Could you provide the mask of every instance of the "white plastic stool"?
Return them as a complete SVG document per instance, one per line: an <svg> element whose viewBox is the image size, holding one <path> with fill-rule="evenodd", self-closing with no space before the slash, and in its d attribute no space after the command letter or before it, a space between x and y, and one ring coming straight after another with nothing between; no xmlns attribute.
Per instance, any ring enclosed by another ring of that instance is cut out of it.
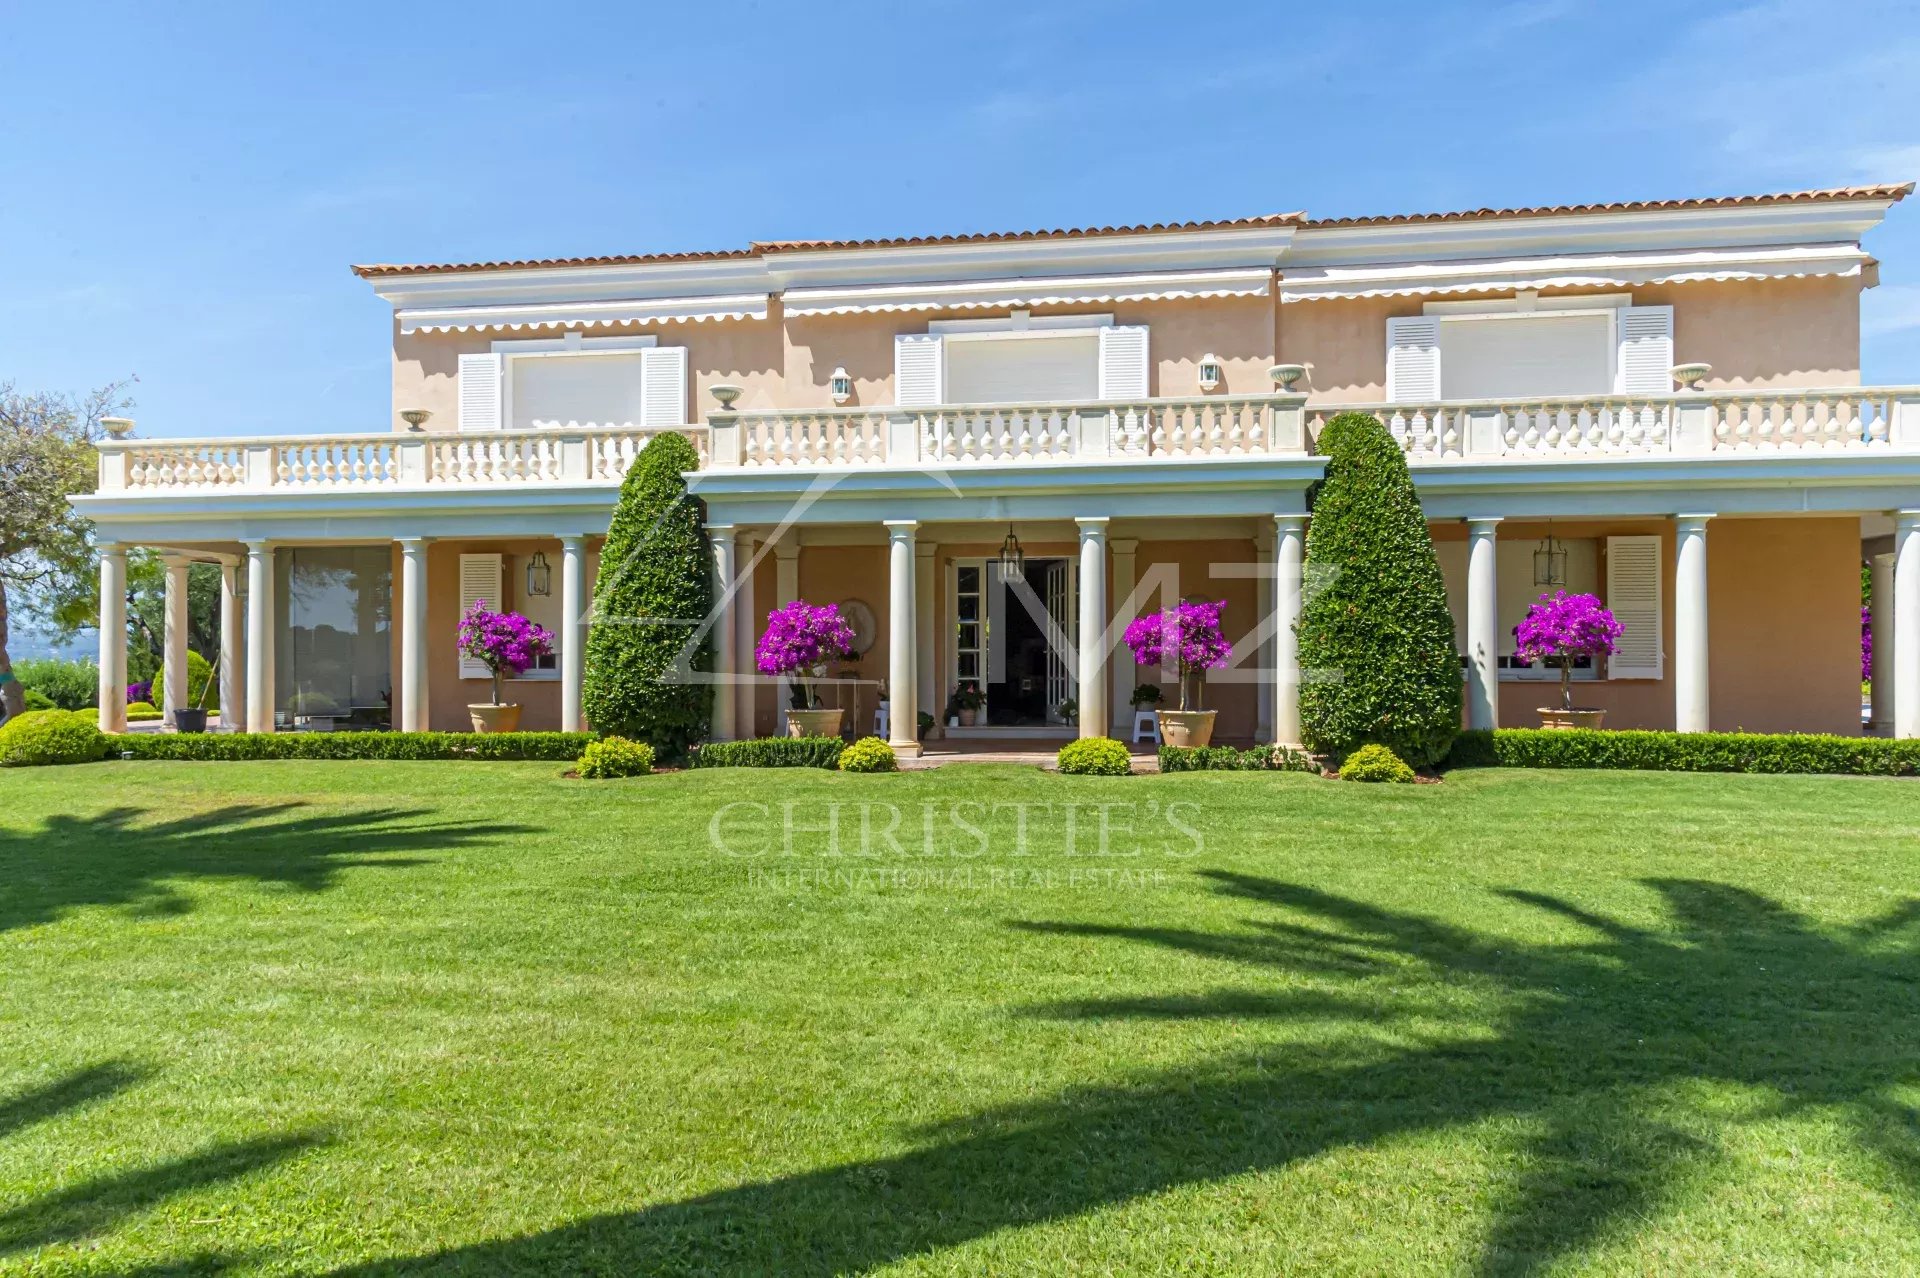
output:
<svg viewBox="0 0 1920 1278"><path fill-rule="evenodd" d="M890 701L883 700L878 703L874 718L874 734L883 740L889 740L890 722Z"/></svg>
<svg viewBox="0 0 1920 1278"><path fill-rule="evenodd" d="M1134 721L1132 733L1132 743L1139 743L1143 738L1150 739L1157 746L1161 744L1161 737L1156 712L1136 709L1134 715Z"/></svg>

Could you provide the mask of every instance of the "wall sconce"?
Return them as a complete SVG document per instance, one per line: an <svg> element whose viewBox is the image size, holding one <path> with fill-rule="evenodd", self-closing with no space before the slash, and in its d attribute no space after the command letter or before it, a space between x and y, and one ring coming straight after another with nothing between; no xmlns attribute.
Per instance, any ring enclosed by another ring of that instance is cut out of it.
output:
<svg viewBox="0 0 1920 1278"><path fill-rule="evenodd" d="M526 588L529 597L544 597L551 595L551 571L543 552L535 552L528 561Z"/></svg>
<svg viewBox="0 0 1920 1278"><path fill-rule="evenodd" d="M1202 356L1199 366L1199 384L1201 389L1210 391L1218 387L1222 379L1221 365L1216 355L1210 352Z"/></svg>
<svg viewBox="0 0 1920 1278"><path fill-rule="evenodd" d="M837 405L845 405L852 395L852 381L844 366L835 368L829 379L829 391L833 402Z"/></svg>

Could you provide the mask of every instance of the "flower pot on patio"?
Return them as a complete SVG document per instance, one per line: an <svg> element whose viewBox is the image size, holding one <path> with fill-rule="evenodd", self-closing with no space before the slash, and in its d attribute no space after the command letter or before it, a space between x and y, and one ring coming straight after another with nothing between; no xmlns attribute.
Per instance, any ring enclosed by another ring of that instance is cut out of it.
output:
<svg viewBox="0 0 1920 1278"><path fill-rule="evenodd" d="M789 709L787 713L788 735L792 737L840 737L844 711L838 708L828 709Z"/></svg>
<svg viewBox="0 0 1920 1278"><path fill-rule="evenodd" d="M519 704L468 704L474 730L479 733L512 732L517 730L521 708Z"/></svg>
<svg viewBox="0 0 1920 1278"><path fill-rule="evenodd" d="M1542 708L1537 711L1541 716L1541 728L1546 729L1600 729L1607 711L1601 708Z"/></svg>
<svg viewBox="0 0 1920 1278"><path fill-rule="evenodd" d="M201 709L177 708L174 713L175 732L198 734L206 732L207 712Z"/></svg>
<svg viewBox="0 0 1920 1278"><path fill-rule="evenodd" d="M956 711L959 727L970 727L975 726L977 715L977 710L970 708L961 708Z"/></svg>
<svg viewBox="0 0 1920 1278"><path fill-rule="evenodd" d="M1168 746L1178 748L1204 747L1210 744L1216 713L1212 710L1159 710L1157 715L1162 741Z"/></svg>

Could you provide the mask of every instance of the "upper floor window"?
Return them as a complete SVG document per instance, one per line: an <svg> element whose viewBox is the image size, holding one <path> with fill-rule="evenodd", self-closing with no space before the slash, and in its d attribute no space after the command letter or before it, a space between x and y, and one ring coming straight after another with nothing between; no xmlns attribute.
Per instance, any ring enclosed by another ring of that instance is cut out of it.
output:
<svg viewBox="0 0 1920 1278"><path fill-rule="evenodd" d="M1036 316L1016 310L1008 318L932 321L926 333L896 336L896 402L901 405L1046 403L1146 397L1148 382L1148 336L1146 327L1115 325L1112 315Z"/></svg>
<svg viewBox="0 0 1920 1278"><path fill-rule="evenodd" d="M1660 394L1672 391L1672 307L1632 305L1628 295L1541 298L1524 292L1515 298L1488 302L1429 302L1421 314L1387 320L1388 398L1394 402Z"/></svg>
<svg viewBox="0 0 1920 1278"><path fill-rule="evenodd" d="M574 331L561 338L494 342L489 352L462 354L459 358L459 426L463 430L607 427L618 428L652 428L684 424L687 419L687 371L685 347L661 347L653 336L586 338Z"/></svg>

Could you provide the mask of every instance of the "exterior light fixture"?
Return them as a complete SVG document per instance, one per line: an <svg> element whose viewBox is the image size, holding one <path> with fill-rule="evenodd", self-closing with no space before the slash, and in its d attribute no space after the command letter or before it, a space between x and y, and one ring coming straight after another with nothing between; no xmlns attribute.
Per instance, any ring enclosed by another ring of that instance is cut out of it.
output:
<svg viewBox="0 0 1920 1278"><path fill-rule="evenodd" d="M551 571L543 552L535 552L528 561L526 587L528 596L551 596Z"/></svg>
<svg viewBox="0 0 1920 1278"><path fill-rule="evenodd" d="M1010 523L1008 533L1001 546L998 559L1002 581L1024 576L1025 555Z"/></svg>
<svg viewBox="0 0 1920 1278"><path fill-rule="evenodd" d="M133 419L124 417L101 417L100 422L101 427L111 436L117 439L125 438L134 430L135 423Z"/></svg>
<svg viewBox="0 0 1920 1278"><path fill-rule="evenodd" d="M835 368L829 379L829 390L831 398L836 405L844 405L852 396L852 381L844 366Z"/></svg>
<svg viewBox="0 0 1920 1278"><path fill-rule="evenodd" d="M1219 386L1222 379L1221 365L1216 355L1210 352L1203 356L1199 364L1199 385L1204 390L1212 390Z"/></svg>
<svg viewBox="0 0 1920 1278"><path fill-rule="evenodd" d="M425 422L431 418L432 414L429 410L415 408L401 411L399 415L408 425L410 430L417 432L421 430Z"/></svg>
<svg viewBox="0 0 1920 1278"><path fill-rule="evenodd" d="M1533 581L1536 586L1554 587L1566 585L1567 552L1564 543L1553 537L1549 523L1548 533L1533 553Z"/></svg>

